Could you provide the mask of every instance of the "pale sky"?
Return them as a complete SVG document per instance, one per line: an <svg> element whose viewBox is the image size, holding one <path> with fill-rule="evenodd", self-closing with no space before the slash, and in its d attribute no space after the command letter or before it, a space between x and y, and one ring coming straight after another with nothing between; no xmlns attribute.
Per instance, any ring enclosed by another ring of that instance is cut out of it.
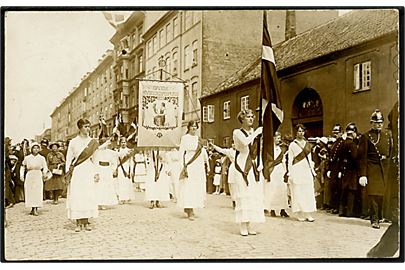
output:
<svg viewBox="0 0 405 270"><path fill-rule="evenodd" d="M114 28L107 22L102 13L98 11L84 12L7 12L5 20L5 135L11 137L14 144L25 138L33 138L47 128L51 128L51 120L50 115L55 108L69 92L78 85L82 76L96 67L98 62L107 49L112 49L113 45L109 41L115 32Z"/></svg>

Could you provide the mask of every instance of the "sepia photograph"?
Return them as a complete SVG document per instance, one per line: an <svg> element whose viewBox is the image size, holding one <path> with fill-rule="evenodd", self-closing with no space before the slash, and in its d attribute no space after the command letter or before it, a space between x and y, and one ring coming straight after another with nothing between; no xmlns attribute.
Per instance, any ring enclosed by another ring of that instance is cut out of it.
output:
<svg viewBox="0 0 405 270"><path fill-rule="evenodd" d="M82 262L93 261L164 262L249 261L257 262L314 261L369 261L404 262L400 211L400 148L401 96L403 92L403 7L394 6L346 7L241 7L33 7L1 6L3 117L2 262Z"/></svg>

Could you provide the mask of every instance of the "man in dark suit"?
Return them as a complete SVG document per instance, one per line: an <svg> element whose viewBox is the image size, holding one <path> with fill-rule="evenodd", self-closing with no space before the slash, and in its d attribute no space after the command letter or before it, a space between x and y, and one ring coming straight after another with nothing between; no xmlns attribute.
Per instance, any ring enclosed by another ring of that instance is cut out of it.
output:
<svg viewBox="0 0 405 270"><path fill-rule="evenodd" d="M367 188L366 189L368 197L370 216L370 220L373 228L378 229L380 228L379 221L382 217L382 213L383 199L385 191L385 187L387 180L387 169L389 166L389 159L391 158L392 144L392 136L391 132L387 130L383 130L384 118L381 112L377 109L372 113L370 121L372 128L361 136L359 142L358 154L359 176L359 184Z"/></svg>
<svg viewBox="0 0 405 270"><path fill-rule="evenodd" d="M337 154L339 162L338 166L341 174L341 189L339 201L339 216L356 216L358 211L355 206L358 206L356 193L359 188L358 177L357 156L357 145L355 142L357 135L357 126L353 123L349 123L346 128L346 138L342 142L342 144Z"/></svg>

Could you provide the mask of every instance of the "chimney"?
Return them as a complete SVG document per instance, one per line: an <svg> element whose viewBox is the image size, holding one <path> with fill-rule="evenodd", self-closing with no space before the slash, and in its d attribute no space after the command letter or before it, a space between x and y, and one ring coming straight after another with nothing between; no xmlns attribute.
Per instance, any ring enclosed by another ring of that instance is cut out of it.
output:
<svg viewBox="0 0 405 270"><path fill-rule="evenodd" d="M295 10L287 10L286 12L286 16L285 33L285 40L291 39L292 37L296 36L296 21Z"/></svg>

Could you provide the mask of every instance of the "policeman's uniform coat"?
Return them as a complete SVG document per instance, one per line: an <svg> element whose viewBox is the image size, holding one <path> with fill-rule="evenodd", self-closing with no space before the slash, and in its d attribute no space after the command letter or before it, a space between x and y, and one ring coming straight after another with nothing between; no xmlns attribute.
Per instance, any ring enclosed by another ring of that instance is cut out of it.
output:
<svg viewBox="0 0 405 270"><path fill-rule="evenodd" d="M360 137L358 150L359 172L359 177L363 176L367 176L368 180L367 186L366 186L368 195L384 196L386 179L386 171L389 164L389 159L391 155L392 143L392 136L389 131L381 130L381 132L372 129Z"/></svg>

